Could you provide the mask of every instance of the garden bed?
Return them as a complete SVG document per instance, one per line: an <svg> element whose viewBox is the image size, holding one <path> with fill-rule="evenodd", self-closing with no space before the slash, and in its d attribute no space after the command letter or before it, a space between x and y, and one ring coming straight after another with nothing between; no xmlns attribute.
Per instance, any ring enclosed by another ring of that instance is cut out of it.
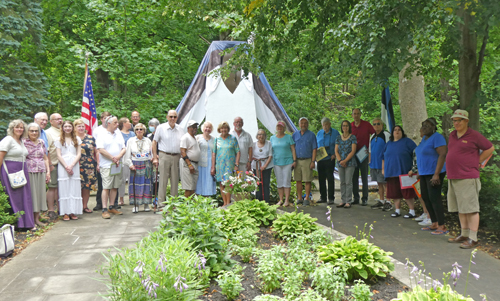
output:
<svg viewBox="0 0 500 301"><path fill-rule="evenodd" d="M367 282L373 294L372 300L390 300L397 297L397 292L407 291L408 287L390 275L385 278L379 277L376 282ZM246 269L243 270L244 276L241 283L244 289L236 300L252 300L256 297L263 294L258 287L259 283L254 270L256 263L253 259L248 263L242 262L241 257L237 255L231 258ZM286 242L276 239L273 234L270 228L261 227L258 234L259 239L257 243L260 248L264 249L268 249L273 245L286 245ZM217 301L228 300L226 296L221 293L221 289L213 278L210 283L210 287L206 289L204 295L198 299L208 301ZM276 296L283 297L283 290L277 289L270 294ZM303 285L304 290L310 288L311 284L308 279ZM349 295L348 290L346 286L345 294L346 300Z"/></svg>

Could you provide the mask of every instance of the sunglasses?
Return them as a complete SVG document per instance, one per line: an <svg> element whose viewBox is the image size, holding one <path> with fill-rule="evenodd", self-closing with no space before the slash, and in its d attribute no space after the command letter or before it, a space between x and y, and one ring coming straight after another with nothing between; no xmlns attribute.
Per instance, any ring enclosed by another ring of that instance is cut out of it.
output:
<svg viewBox="0 0 500 301"><path fill-rule="evenodd" d="M177 118L177 116L167 116L170 118Z"/></svg>
<svg viewBox="0 0 500 301"><path fill-rule="evenodd" d="M144 131L144 129L140 128L136 129L134 130L136 131Z"/></svg>
<svg viewBox="0 0 500 301"><path fill-rule="evenodd" d="M381 125L381 123L373 123L374 127L375 126Z"/></svg>

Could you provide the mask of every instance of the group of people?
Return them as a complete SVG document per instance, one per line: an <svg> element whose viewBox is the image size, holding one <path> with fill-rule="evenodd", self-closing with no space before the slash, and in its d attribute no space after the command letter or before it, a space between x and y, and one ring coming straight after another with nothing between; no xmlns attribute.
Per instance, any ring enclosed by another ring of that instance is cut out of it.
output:
<svg viewBox="0 0 500 301"><path fill-rule="evenodd" d="M131 115L132 123L126 116L119 119L108 112L101 113L101 125L89 135L83 120L66 121L58 114L36 113L33 123L26 125L21 119L10 122L6 137L0 141L1 180L14 212L24 211L18 222L19 228L31 228L45 225L40 219L40 212L48 210L49 219L57 218L55 208L65 221L76 220L83 213L93 213L88 207L90 191L97 190L95 211L101 210L104 220L121 213L126 184L129 183L129 201L136 213L142 205L144 211L149 211L155 194L160 208L167 197L167 189L170 181L170 196L177 196L179 179L187 197L194 194L209 196L216 195L216 183L219 182L224 207L231 202L231 194L227 193L223 184L230 174L252 170L260 180L256 198L270 202L270 175L274 168L279 196L278 205L290 206L292 168L298 192L297 204L310 205L313 171L317 166L320 195L319 203L335 204L334 169L338 169L341 185L341 201L336 207L348 209L355 204L368 205L368 167L372 180L377 181L379 197L372 209L392 210L391 200L396 208L391 217L401 217L400 202L404 198L410 210L403 217L419 221L424 230L436 235L449 233L445 226L441 194L442 183L447 174L449 184L448 211L459 213L462 230L461 235L449 241L460 243L463 249L477 246L477 232L479 224L479 164L492 154L494 147L485 137L468 127L468 112L458 109L451 118L455 129L450 135L448 146L444 137L438 131L436 119L430 118L422 122L421 132L422 140L418 146L407 137L401 125L394 126L390 134L384 130L384 123L377 117L370 123L361 119L361 110L357 108L352 111L353 122L341 121L340 132L331 127L331 121L326 117L321 120L322 128L316 135L308 129L310 121L304 117L299 119L299 129L291 135L285 133L286 125L284 121L277 121L275 134L267 140L266 131L259 129L255 140L243 129L244 123L241 117L234 118L232 131L228 122L222 122L217 126L218 138L211 136L214 127L210 121L205 121L201 128L202 134L196 135L199 123L190 119L186 132L177 122L177 112L171 109L167 114L167 122L161 124L157 118L150 119L147 127L140 122L140 113L134 110ZM414 204L417 194L415 188L402 186L399 178L403 175L419 178L423 215L415 216ZM13 188L10 177L19 171L26 179L25 186ZM360 173L362 181L362 195L360 199L358 180ZM51 128L44 130L50 120Z"/></svg>

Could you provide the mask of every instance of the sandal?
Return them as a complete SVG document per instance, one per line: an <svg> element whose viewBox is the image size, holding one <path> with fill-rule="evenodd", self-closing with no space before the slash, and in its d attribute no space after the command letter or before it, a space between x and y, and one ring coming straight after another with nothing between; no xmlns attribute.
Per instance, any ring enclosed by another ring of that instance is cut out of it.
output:
<svg viewBox="0 0 500 301"><path fill-rule="evenodd" d="M352 207L351 204L348 203L343 206L344 209L348 209Z"/></svg>
<svg viewBox="0 0 500 301"><path fill-rule="evenodd" d="M284 202L280 201L277 203L278 207L280 207L284 204L282 203Z"/></svg>
<svg viewBox="0 0 500 301"><path fill-rule="evenodd" d="M282 206L285 207L289 207L292 205L290 203L286 203Z"/></svg>
<svg viewBox="0 0 500 301"><path fill-rule="evenodd" d="M79 218L74 214L70 214L70 218L73 220L77 220Z"/></svg>
<svg viewBox="0 0 500 301"><path fill-rule="evenodd" d="M83 211L83 213L93 213L93 211L88 208L84 208Z"/></svg>
<svg viewBox="0 0 500 301"><path fill-rule="evenodd" d="M347 203L342 203L336 206L337 208L341 208L347 205L345 204Z"/></svg>
<svg viewBox="0 0 500 301"><path fill-rule="evenodd" d="M391 214L391 217L395 217L393 218L401 216L401 214L396 212L395 212Z"/></svg>
<svg viewBox="0 0 500 301"><path fill-rule="evenodd" d="M64 221L69 221L70 219L70 218L66 213L63 218Z"/></svg>
<svg viewBox="0 0 500 301"><path fill-rule="evenodd" d="M417 217L416 216L410 213L409 213L405 215L404 214L404 218L408 219L413 218Z"/></svg>
<svg viewBox="0 0 500 301"><path fill-rule="evenodd" d="M433 232L430 233L433 235L444 235L450 232L448 231L450 230L437 230Z"/></svg>
<svg viewBox="0 0 500 301"><path fill-rule="evenodd" d="M436 228L431 228L429 225L428 227L424 227L420 229L423 231L434 231L438 229Z"/></svg>

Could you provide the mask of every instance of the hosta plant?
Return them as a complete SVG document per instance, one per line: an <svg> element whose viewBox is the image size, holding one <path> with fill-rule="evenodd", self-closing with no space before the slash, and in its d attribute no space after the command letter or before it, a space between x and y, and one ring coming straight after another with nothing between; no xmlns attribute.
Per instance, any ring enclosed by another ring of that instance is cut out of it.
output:
<svg viewBox="0 0 500 301"><path fill-rule="evenodd" d="M394 266L389 256L393 254L392 252L386 252L369 242L365 239L358 240L351 236L347 236L344 240L336 241L327 245L318 247L318 254L320 259L324 262L330 262L335 266L339 265L340 259L342 259L349 264L349 269L347 270L348 280L358 279L361 278L365 279L376 276L385 277L387 273L394 271Z"/></svg>
<svg viewBox="0 0 500 301"><path fill-rule="evenodd" d="M249 216L249 214L245 212L226 210L222 210L222 214L223 218L221 222L221 229L230 236L234 235L238 231L242 229L250 228L256 231L259 231L258 224L259 224L256 220Z"/></svg>
<svg viewBox="0 0 500 301"><path fill-rule="evenodd" d="M316 218L312 218L309 214L305 214L302 212L299 213L295 212L286 213L279 215L277 219L273 223L273 229L278 237L284 238L287 237L295 237L302 234L308 234L320 228L315 224Z"/></svg>
<svg viewBox="0 0 500 301"><path fill-rule="evenodd" d="M243 213L247 213L249 216L257 221L259 225L269 226L273 220L275 220L277 216L277 205L272 206L264 201L260 201L256 199L252 200L245 199L237 202L228 208L229 211L234 211Z"/></svg>
<svg viewBox="0 0 500 301"><path fill-rule="evenodd" d="M419 286L414 287L412 291L406 292L399 292L397 298L393 301L422 301L440 300L455 301L473 301L473 299L469 297L465 297L457 292L449 285L439 286L426 290Z"/></svg>

